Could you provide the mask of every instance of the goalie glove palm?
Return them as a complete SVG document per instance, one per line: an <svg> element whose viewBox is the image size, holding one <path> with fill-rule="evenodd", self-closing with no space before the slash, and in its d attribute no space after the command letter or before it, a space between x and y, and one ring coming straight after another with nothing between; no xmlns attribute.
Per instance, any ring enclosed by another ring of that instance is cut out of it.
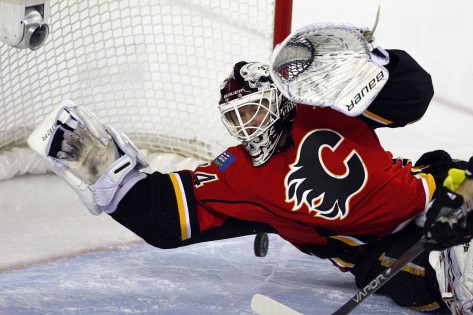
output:
<svg viewBox="0 0 473 315"><path fill-rule="evenodd" d="M73 171L77 176L82 177L87 184L91 184L95 183L111 164L116 160L115 147L113 141L110 139L104 143L94 138L90 132L80 127L78 127L74 132L67 130L64 134L64 139L61 144L61 150L56 155L60 162Z"/></svg>

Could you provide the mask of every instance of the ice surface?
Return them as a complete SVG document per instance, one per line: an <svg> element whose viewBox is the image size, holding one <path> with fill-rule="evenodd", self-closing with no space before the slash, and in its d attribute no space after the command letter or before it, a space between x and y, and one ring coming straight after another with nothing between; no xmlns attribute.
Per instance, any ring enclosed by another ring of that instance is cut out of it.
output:
<svg viewBox="0 0 473 315"><path fill-rule="evenodd" d="M32 217L23 221L29 224L19 234L12 230L10 235L2 232L5 241L1 246L4 256L17 258L18 262L14 263L12 258L0 274L0 314L253 314L250 308L250 301L253 294L258 293L269 295L306 314L329 314L356 292L351 275L342 274L329 263L301 253L277 236L271 234L269 253L264 259L253 255L253 236L195 245L173 250L160 250L135 240L127 231L106 220L90 225L86 222L90 215L79 205L55 204L48 209L40 208L23 208ZM355 314L412 314L416 313L395 306L390 300L381 296L374 296L356 310ZM42 175L42 179L69 198L68 187L60 190L61 183L52 175ZM33 181L28 175L9 184L18 188ZM44 234L38 230L53 230L54 234ZM2 220L7 217L3 208ZM72 220L78 224L67 224ZM120 242L125 245L115 247Z"/></svg>
<svg viewBox="0 0 473 315"><path fill-rule="evenodd" d="M250 301L253 294L258 293L270 296L305 314L329 314L340 306L357 291L350 275L341 273L327 262L302 254L276 236L271 236L268 257L260 258L253 256L253 236L197 245L174 250L160 250L145 244L106 215L95 217L89 214L69 188L53 175L22 176L0 183L0 314L251 314ZM396 155L417 159L423 152L440 148L446 149L455 157L465 159L472 155L473 119L471 104L473 97L473 64L471 56L473 32L472 3L467 0L458 1L454 4L438 0L398 1L294 0L293 30L311 22L346 22L371 27L378 4L381 4L381 18L375 35L379 44L385 48L402 48L407 50L432 74L437 95L428 112L420 122L399 130L380 130L379 135L386 148ZM376 295L364 302L353 314L422 314L397 307L387 298Z"/></svg>
<svg viewBox="0 0 473 315"><path fill-rule="evenodd" d="M0 253L0 314L251 314L250 301L253 294L258 293L270 296L305 314L329 314L357 292L351 275L341 273L329 263L301 253L275 235L271 236L268 256L259 258L253 255L253 236L195 245L175 250L162 250L149 246L106 215L92 216L66 184L54 175L31 175L0 182ZM464 143L469 143L472 135L472 117L434 101L428 113L421 122L403 129L381 131L380 136L386 148L398 155L416 158L423 152L437 148L446 148L459 158L467 158L472 150ZM417 312L397 307L387 298L377 295L370 298L355 310L352 314L416 314ZM463 131L453 138L448 136L452 125ZM157 164L166 164L166 159L160 159Z"/></svg>

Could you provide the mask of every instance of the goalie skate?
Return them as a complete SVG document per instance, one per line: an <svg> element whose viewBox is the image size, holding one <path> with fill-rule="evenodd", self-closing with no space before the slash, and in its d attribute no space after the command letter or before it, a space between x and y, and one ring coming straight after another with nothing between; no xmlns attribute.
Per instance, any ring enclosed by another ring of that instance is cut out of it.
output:
<svg viewBox="0 0 473 315"><path fill-rule="evenodd" d="M473 253L472 240L470 242L447 249L443 251L434 251L430 253L429 260L434 269L435 269L440 291L443 299L454 315L473 315Z"/></svg>
<svg viewBox="0 0 473 315"><path fill-rule="evenodd" d="M28 139L29 146L49 162L53 171L71 186L91 213L97 215L103 212L112 213L116 208L118 203L128 190L138 181L147 176L137 170L149 166L145 158L124 134L119 134L110 126L101 122L90 111L83 107L76 107L72 101L65 101L42 122L34 131Z"/></svg>

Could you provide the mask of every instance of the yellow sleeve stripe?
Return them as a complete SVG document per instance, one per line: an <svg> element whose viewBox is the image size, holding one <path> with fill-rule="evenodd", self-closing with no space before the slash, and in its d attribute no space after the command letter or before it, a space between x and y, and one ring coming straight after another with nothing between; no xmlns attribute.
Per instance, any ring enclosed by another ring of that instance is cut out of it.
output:
<svg viewBox="0 0 473 315"><path fill-rule="evenodd" d="M175 173L170 173L169 175L174 188L179 215L180 220L181 236L181 240L185 240L191 238L191 228L189 220L189 215L188 206L184 189L179 175Z"/></svg>
<svg viewBox="0 0 473 315"><path fill-rule="evenodd" d="M335 235L337 236L329 236L330 238L338 240L350 246L357 246L364 245L365 243L353 237L347 236Z"/></svg>
<svg viewBox="0 0 473 315"><path fill-rule="evenodd" d="M373 113L368 110L366 110L361 114L384 125L389 125L393 123L393 122L384 118Z"/></svg>
<svg viewBox="0 0 473 315"><path fill-rule="evenodd" d="M419 173L414 176L421 179L422 179L423 184L426 195L426 205L425 203L426 207L432 198L436 187L435 180L431 174Z"/></svg>

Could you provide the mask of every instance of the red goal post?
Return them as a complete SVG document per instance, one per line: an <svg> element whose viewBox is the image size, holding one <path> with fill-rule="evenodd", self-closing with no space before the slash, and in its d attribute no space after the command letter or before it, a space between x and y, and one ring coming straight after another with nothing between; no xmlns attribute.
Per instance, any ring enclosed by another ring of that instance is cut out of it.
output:
<svg viewBox="0 0 473 315"><path fill-rule="evenodd" d="M82 1L64 0L50 0L50 34L46 44L38 50L19 50L0 43L0 180L27 173L43 173L47 168L39 157L26 147L26 139L37 124L63 100L69 99L92 110L99 118L125 133L145 152L168 152L204 160L212 159L224 148L235 143L222 126L216 105L219 98L219 85L231 70L233 64L241 60L268 62L274 44L281 41L289 34L291 26L292 0L243 1L197 0L169 1L133 0L86 0Z"/></svg>
<svg viewBox="0 0 473 315"><path fill-rule="evenodd" d="M274 29L273 46L275 46L280 43L289 35L291 31L292 18L293 0L276 0L275 3L274 25Z"/></svg>

